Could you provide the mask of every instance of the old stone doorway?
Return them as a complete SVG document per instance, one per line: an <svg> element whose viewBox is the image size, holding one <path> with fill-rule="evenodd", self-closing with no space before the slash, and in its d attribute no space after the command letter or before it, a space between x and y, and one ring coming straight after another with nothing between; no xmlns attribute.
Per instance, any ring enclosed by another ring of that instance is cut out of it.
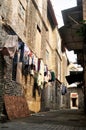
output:
<svg viewBox="0 0 86 130"><path fill-rule="evenodd" d="M70 96L70 108L73 109L78 109L78 93L71 93Z"/></svg>
<svg viewBox="0 0 86 130"><path fill-rule="evenodd" d="M77 98L72 98L72 106L75 107L77 106L76 102Z"/></svg>

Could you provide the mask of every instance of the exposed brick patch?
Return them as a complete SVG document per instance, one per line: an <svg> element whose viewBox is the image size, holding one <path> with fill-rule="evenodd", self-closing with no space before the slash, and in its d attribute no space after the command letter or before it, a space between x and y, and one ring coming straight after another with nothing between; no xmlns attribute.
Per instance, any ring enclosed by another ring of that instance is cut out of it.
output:
<svg viewBox="0 0 86 130"><path fill-rule="evenodd" d="M9 119L13 119L23 117L29 116L29 111L26 100L25 101L25 97L17 96L13 96L5 95L4 98L5 105L8 116Z"/></svg>

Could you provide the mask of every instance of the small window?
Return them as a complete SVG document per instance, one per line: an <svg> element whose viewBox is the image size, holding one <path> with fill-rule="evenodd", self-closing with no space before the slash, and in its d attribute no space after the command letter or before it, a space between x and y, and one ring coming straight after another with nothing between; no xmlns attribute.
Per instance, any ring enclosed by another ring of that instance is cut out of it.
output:
<svg viewBox="0 0 86 130"><path fill-rule="evenodd" d="M41 34L41 30L39 26L37 24L37 29Z"/></svg>

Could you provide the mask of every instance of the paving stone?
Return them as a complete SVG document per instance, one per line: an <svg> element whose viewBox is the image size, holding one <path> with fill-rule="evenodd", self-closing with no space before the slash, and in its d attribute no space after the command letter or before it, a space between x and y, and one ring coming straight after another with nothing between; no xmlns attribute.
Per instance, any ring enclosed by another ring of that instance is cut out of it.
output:
<svg viewBox="0 0 86 130"><path fill-rule="evenodd" d="M4 130L2 129L6 130L8 129L9 130L18 130L16 129L21 130L86 130L86 116L82 113L84 112L79 111L63 110L58 111L60 110L57 111L47 112L42 113L41 112L39 116L35 116L38 114L29 117L15 120L13 120L3 124L0 124L0 130ZM77 122L77 121L76 119L74 123L71 119L79 118L81 117L82 122ZM56 119L56 115L58 115L57 117ZM45 116L40 116L43 115ZM58 122L55 122L56 121Z"/></svg>

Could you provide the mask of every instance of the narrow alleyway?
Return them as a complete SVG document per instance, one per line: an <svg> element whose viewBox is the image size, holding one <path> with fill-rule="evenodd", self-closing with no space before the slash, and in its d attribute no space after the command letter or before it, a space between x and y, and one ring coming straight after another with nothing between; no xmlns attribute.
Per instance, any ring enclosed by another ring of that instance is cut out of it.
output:
<svg viewBox="0 0 86 130"><path fill-rule="evenodd" d="M86 43L86 26L84 33L84 28L81 28L82 23L84 26L83 20L86 20L86 2L82 2L82 0L77 0L77 6L73 8L68 8L67 10L63 10L62 12L64 24L65 25L58 29L58 21L52 4L52 0L3 0L3 2L0 1L0 122L0 130L86 130L86 116L82 110L86 110ZM66 52L67 48L70 52L72 49L76 55L77 53L77 64L84 68L79 76L79 68L74 66L75 62L71 65ZM76 31L78 34L78 29L85 34L81 37L78 35L76 35ZM79 84L70 87L70 85L77 82ZM68 78L72 81L68 82ZM8 115L9 120L6 120ZM70 79L71 74L73 78ZM74 74L77 73L78 77ZM74 110L68 110L72 108Z"/></svg>
<svg viewBox="0 0 86 130"><path fill-rule="evenodd" d="M76 110L59 110L61 111L57 110L59 111L42 112L42 113L33 114L26 118L11 120L13 121L9 121L5 123L0 124L0 130L18 130L16 129L21 130L35 130L33 129L38 130L86 130L86 117L82 111Z"/></svg>

